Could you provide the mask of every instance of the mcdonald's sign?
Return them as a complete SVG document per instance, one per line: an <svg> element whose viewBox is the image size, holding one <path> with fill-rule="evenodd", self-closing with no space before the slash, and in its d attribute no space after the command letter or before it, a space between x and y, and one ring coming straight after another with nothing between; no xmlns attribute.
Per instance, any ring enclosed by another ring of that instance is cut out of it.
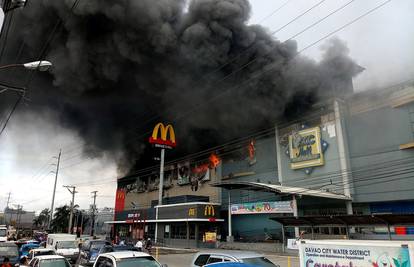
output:
<svg viewBox="0 0 414 267"><path fill-rule="evenodd" d="M215 215L215 209L213 205L206 205L204 211L204 215L207 216L214 217Z"/></svg>
<svg viewBox="0 0 414 267"><path fill-rule="evenodd" d="M169 123L166 127L163 123L158 123L154 128L151 136L149 139L149 143L156 145L157 147L166 148L173 148L176 146L176 142L174 129L172 125L170 124Z"/></svg>
<svg viewBox="0 0 414 267"><path fill-rule="evenodd" d="M115 206L115 210L116 212L123 211L125 207L125 197L126 195L124 190L120 189L119 188L116 192Z"/></svg>
<svg viewBox="0 0 414 267"><path fill-rule="evenodd" d="M196 215L196 208L189 208L188 211L188 216L191 217L195 217Z"/></svg>

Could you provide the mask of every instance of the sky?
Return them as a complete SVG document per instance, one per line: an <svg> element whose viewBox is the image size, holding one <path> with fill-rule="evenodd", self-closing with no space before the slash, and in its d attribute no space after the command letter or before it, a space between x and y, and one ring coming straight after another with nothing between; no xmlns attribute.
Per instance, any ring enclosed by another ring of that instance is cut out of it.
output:
<svg viewBox="0 0 414 267"><path fill-rule="evenodd" d="M50 208L57 160L59 149L63 149L58 177L55 207L70 203L71 195L62 185L75 185L78 192L75 201L81 208L88 209L92 201L91 191L98 190L97 204L98 208L113 207L116 187L117 168L113 160L114 155L104 155L100 158L84 158L80 149L84 144L83 140L72 131L60 127L58 119L50 114L17 113L9 124L4 134L0 138L0 210L5 207L8 195L11 191L10 206L20 204L27 210L39 211L45 208ZM365 68L364 72L354 79L355 90L359 91L393 85L414 78L414 21L412 17L414 10L414 0L393 0L381 8L334 35L345 41L349 48L351 57L360 65ZM251 0L252 10L250 24L261 24L271 32L275 31L285 25L291 20L321 0ZM296 37L299 50L318 40L386 0L355 0L348 6L314 28ZM350 1L330 0L323 2L320 6L276 33L275 38L284 41L314 22ZM304 51L303 54L316 60L321 58L320 44ZM283 6L279 11L273 12Z"/></svg>

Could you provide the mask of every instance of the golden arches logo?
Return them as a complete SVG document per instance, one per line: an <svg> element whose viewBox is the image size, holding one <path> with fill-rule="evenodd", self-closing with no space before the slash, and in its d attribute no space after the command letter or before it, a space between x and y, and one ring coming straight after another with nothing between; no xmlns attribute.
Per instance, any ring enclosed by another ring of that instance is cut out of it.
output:
<svg viewBox="0 0 414 267"><path fill-rule="evenodd" d="M175 133L173 126L169 123L166 127L163 123L158 123L154 128L152 134L153 135L149 138L149 142L152 144L156 144L164 146L171 148L176 146L176 142Z"/></svg>
<svg viewBox="0 0 414 267"><path fill-rule="evenodd" d="M214 206L210 205L206 205L204 211L204 215L207 216L215 216L215 211Z"/></svg>
<svg viewBox="0 0 414 267"><path fill-rule="evenodd" d="M116 198L119 199L125 199L125 193L122 191L118 191L117 194Z"/></svg>
<svg viewBox="0 0 414 267"><path fill-rule="evenodd" d="M188 212L188 216L193 217L197 216L196 215L196 208L189 208Z"/></svg>

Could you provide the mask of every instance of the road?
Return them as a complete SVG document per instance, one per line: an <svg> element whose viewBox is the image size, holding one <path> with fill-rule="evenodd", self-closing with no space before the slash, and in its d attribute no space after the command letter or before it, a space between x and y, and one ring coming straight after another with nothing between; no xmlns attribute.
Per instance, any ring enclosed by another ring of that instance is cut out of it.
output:
<svg viewBox="0 0 414 267"><path fill-rule="evenodd" d="M167 266L170 267L189 267L195 253L187 253L177 254L173 253L175 254L166 254L160 255L158 259L159 259L160 263L169 265ZM281 267L288 267L288 257L286 256L280 256L272 254L266 255L266 257L274 263L279 265ZM291 263L290 267L299 267L299 261L297 257L290 257L291 261Z"/></svg>

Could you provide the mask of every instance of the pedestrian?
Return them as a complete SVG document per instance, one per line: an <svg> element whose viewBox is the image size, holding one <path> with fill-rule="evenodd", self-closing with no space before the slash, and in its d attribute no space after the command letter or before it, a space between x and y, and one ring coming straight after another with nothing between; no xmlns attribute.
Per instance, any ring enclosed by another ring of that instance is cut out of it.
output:
<svg viewBox="0 0 414 267"><path fill-rule="evenodd" d="M143 243L141 239L139 239L135 245L135 246L138 250L138 251L142 252L143 247Z"/></svg>
<svg viewBox="0 0 414 267"><path fill-rule="evenodd" d="M20 266L27 266L29 265L29 261L27 256L22 256L20 259Z"/></svg>
<svg viewBox="0 0 414 267"><path fill-rule="evenodd" d="M119 245L125 245L125 241L122 239L119 243Z"/></svg>
<svg viewBox="0 0 414 267"><path fill-rule="evenodd" d="M10 261L8 257L4 257L3 263L2 263L1 267L12 267L12 264L11 266Z"/></svg>
<svg viewBox="0 0 414 267"><path fill-rule="evenodd" d="M150 238L148 238L146 242L145 247L149 254L151 254L152 242Z"/></svg>

